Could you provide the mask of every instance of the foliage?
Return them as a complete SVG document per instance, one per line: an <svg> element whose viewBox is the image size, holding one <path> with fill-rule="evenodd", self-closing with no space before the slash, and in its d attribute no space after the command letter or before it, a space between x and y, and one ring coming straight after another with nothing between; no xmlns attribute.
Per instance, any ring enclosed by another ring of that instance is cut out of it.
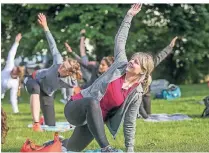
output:
<svg viewBox="0 0 209 153"><path fill-rule="evenodd" d="M37 23L37 15L40 11L47 15L49 27L56 40L60 52L65 51L64 44L66 41L72 46L73 50L79 53L79 44L80 30L85 28L87 32L87 37L91 39L91 43L94 47L94 53L99 61L104 56L110 55L113 53L114 45L114 37L119 27L122 20L130 6L126 4L74 4L2 4L2 35L1 41L2 45L2 58L6 57L15 37L18 32L22 32L23 37L17 53L26 56L30 56L48 47L44 34L44 33ZM205 4L177 4L145 4L142 10L133 20L126 47L128 56L138 51L148 51L154 54L158 52L168 45L174 36L180 36L173 54L166 59L157 69L154 74L154 78L165 78L174 83L195 83L204 78L209 72L209 50L209 5ZM89 55L91 59L94 56Z"/></svg>

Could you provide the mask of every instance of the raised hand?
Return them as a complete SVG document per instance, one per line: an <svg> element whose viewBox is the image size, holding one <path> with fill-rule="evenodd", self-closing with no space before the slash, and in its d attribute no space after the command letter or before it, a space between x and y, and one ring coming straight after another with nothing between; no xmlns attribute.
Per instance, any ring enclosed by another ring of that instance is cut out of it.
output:
<svg viewBox="0 0 209 153"><path fill-rule="evenodd" d="M142 4L133 4L127 13L128 14L134 16L141 10Z"/></svg>
<svg viewBox="0 0 209 153"><path fill-rule="evenodd" d="M15 42L19 43L22 38L22 37L21 33L19 33L16 35Z"/></svg>
<svg viewBox="0 0 209 153"><path fill-rule="evenodd" d="M67 51L71 53L72 51L71 47L67 44L69 43L65 43L65 48L66 46Z"/></svg>
<svg viewBox="0 0 209 153"><path fill-rule="evenodd" d="M80 32L80 34L85 34L86 32L85 28L84 30L83 28Z"/></svg>
<svg viewBox="0 0 209 153"><path fill-rule="evenodd" d="M173 48L175 45L175 43L178 38L177 36L174 38L173 38L170 44L170 48L171 46Z"/></svg>
<svg viewBox="0 0 209 153"><path fill-rule="evenodd" d="M38 16L38 22L40 25L41 26L42 26L44 30L48 30L47 20L45 15L43 13L39 13Z"/></svg>

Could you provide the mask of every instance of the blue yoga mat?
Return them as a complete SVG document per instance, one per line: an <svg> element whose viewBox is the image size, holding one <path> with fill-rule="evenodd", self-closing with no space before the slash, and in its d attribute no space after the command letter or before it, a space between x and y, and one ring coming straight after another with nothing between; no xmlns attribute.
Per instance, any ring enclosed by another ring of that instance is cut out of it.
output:
<svg viewBox="0 0 209 153"><path fill-rule="evenodd" d="M61 132L66 132L67 131L74 130L75 126L72 125L67 122L56 122L56 126L41 125L41 128L45 131ZM32 128L32 124L29 124L28 127L31 128Z"/></svg>

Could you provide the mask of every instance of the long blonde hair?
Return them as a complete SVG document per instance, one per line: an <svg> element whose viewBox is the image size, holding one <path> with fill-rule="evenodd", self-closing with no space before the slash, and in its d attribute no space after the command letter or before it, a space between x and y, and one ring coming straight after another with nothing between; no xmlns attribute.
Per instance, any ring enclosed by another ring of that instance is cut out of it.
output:
<svg viewBox="0 0 209 153"><path fill-rule="evenodd" d="M71 76L72 76L78 80L81 80L82 79L82 75L80 65L77 60L75 60L71 58L66 58L68 59L64 59L70 63L72 63L74 64L70 66L73 66L69 69L70 75Z"/></svg>
<svg viewBox="0 0 209 153"><path fill-rule="evenodd" d="M23 66L18 66L17 69L17 75L19 78L19 82L18 91L17 95L20 96L21 94L21 84L23 80L25 73L25 67Z"/></svg>
<svg viewBox="0 0 209 153"><path fill-rule="evenodd" d="M151 84L152 80L151 74L154 68L154 64L153 57L149 54L143 52L139 52L135 53L133 56L132 54L132 58L137 57L139 60L143 74L140 74L142 78L143 77L145 78L141 81L143 82L142 84L144 92L144 94L148 92L150 84Z"/></svg>

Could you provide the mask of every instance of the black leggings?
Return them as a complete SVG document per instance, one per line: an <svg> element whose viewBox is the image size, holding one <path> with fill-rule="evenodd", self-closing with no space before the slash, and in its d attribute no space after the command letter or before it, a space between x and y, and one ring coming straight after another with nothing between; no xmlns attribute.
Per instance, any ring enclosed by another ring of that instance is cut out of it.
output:
<svg viewBox="0 0 209 153"><path fill-rule="evenodd" d="M148 117L151 113L151 96L150 98L151 95L149 91L148 94L147 92L144 96L143 94L142 102L139 109L139 113L142 117L146 119L147 117L148 119Z"/></svg>
<svg viewBox="0 0 209 153"><path fill-rule="evenodd" d="M101 148L103 148L109 145L109 143L106 137L104 127L104 123L103 121L101 109L99 104L93 98L87 97L89 98L84 98L79 100L71 101L69 101L66 105L64 109L64 113L66 118L68 122L76 126L76 127L72 135L69 139L64 140L64 145L67 149L69 151L75 151L79 152L81 151L95 138Z"/></svg>
<svg viewBox="0 0 209 153"><path fill-rule="evenodd" d="M28 80L25 85L24 83L26 89L30 95L35 94L39 94L40 96L40 104L41 108L44 118L45 124L49 126L55 126L55 117L54 102L54 98L50 96L47 95L42 91L41 90L39 83L35 80L30 77L28 77Z"/></svg>

